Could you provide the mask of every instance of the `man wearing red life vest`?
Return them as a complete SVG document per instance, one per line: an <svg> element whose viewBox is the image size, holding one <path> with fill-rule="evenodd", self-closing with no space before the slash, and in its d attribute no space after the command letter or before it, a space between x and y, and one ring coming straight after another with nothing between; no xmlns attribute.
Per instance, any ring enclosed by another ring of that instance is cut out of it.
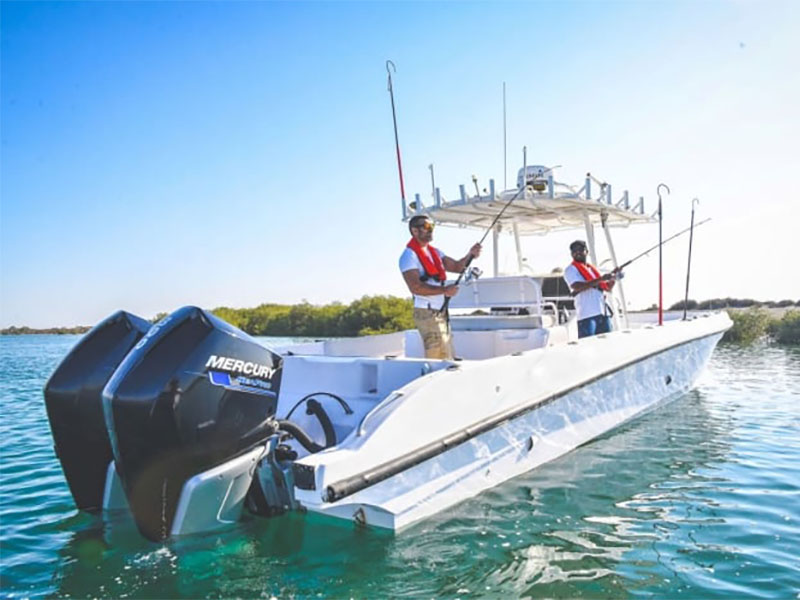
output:
<svg viewBox="0 0 800 600"><path fill-rule="evenodd" d="M578 240L570 244L570 250L574 261L565 269L564 278L575 295L575 300L578 322L578 334L581 338L611 331L611 320L607 312L605 292L611 291L616 282L617 272L612 272L602 276L594 266L587 262L587 247L585 242Z"/></svg>
<svg viewBox="0 0 800 600"><path fill-rule="evenodd" d="M412 237L400 257L399 266L404 279L414 298L414 321L422 337L426 358L439 359L453 359L452 343L447 315L440 311L446 297L455 296L459 286L446 284L446 271L461 273L470 257L479 257L481 250L480 244L473 245L468 254L459 260L454 260L432 246L434 223L428 216L416 215L409 220L409 229Z"/></svg>

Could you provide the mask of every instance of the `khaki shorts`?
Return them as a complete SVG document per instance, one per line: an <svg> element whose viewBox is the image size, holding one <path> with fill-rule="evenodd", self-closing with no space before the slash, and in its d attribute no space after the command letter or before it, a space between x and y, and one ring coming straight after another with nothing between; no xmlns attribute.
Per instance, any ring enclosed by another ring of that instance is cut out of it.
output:
<svg viewBox="0 0 800 600"><path fill-rule="evenodd" d="M453 359L452 339L445 312L440 314L438 310L419 308L415 307L413 311L414 322L422 338L426 358L437 359Z"/></svg>

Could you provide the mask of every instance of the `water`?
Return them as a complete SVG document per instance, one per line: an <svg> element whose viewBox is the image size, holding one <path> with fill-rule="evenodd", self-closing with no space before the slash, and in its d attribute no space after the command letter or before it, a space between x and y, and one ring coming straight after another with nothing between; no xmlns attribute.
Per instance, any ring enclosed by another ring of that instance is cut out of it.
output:
<svg viewBox="0 0 800 600"><path fill-rule="evenodd" d="M222 534L204 535L164 545L145 542L124 517L106 521L76 512L53 450L41 394L46 378L79 336L3 336L0 340L0 591L4 597L369 597L500 596L537 597L800 598L800 348L720 346L698 388L682 398L530 474L511 481L394 536L294 515L272 520L250 518Z"/></svg>

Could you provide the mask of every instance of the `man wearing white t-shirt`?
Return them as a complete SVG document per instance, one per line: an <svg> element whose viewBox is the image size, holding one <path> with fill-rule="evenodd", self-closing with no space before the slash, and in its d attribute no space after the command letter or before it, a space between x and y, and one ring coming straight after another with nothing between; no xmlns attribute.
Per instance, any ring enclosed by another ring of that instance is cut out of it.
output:
<svg viewBox="0 0 800 600"><path fill-rule="evenodd" d="M587 256L587 248L586 243L580 240L576 240L569 246L574 261L564 270L564 278L575 295L575 300L578 322L578 334L581 338L609 332L611 328L611 319L607 313L605 292L610 292L614 286L617 275L616 271L601 276L598 270L586 260Z"/></svg>
<svg viewBox="0 0 800 600"><path fill-rule="evenodd" d="M477 258L482 250L480 244L474 244L467 255L457 262L429 244L433 238L434 223L428 216L416 215L409 220L409 230L412 237L400 258L399 265L402 275L414 299L414 321L422 337L426 358L443 359L453 359L452 343L447 315L441 310L446 297L451 297L457 293L459 286L446 284L446 271L461 273L465 268L470 257Z"/></svg>

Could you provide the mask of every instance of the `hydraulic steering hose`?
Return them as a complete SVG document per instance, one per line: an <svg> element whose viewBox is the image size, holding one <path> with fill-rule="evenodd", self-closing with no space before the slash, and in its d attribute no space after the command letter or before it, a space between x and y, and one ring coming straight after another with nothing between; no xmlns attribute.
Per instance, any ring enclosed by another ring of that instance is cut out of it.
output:
<svg viewBox="0 0 800 600"><path fill-rule="evenodd" d="M307 450L312 454L336 445L336 435L331 420L320 403L313 399L307 401L306 413L309 415L315 415L319 421L325 436L325 446L319 445L297 424L287 419L278 419L279 429L291 435Z"/></svg>
<svg viewBox="0 0 800 600"><path fill-rule="evenodd" d="M331 447L336 444L336 435L331 421L329 417L322 406L318 401L312 399L307 402L306 414L311 415L315 415L321 424L325 437L325 448Z"/></svg>
<svg viewBox="0 0 800 600"><path fill-rule="evenodd" d="M296 424L287 420L278 420L278 423L281 430L291 435L307 450L312 453L316 453L326 448L318 444L303 430Z"/></svg>

